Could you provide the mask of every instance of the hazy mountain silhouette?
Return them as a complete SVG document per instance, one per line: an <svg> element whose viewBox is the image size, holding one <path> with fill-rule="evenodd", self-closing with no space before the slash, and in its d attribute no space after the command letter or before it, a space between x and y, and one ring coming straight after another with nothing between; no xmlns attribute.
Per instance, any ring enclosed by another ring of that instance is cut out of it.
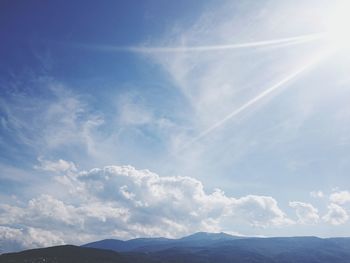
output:
<svg viewBox="0 0 350 263"><path fill-rule="evenodd" d="M245 237L235 236L226 233L220 232L222 233L214 233L202 232L198 232L191 235L183 237L178 240L183 241L201 241L199 242L206 241L216 241L221 240L219 241L227 240L231 240L243 238Z"/></svg>
<svg viewBox="0 0 350 263"><path fill-rule="evenodd" d="M122 252L134 251L147 252L156 251L174 247L189 247L206 246L211 245L220 241L225 241L238 239L243 237L234 236L224 233L215 233L200 232L178 239L156 238L140 238L124 241L113 239L108 239L90 243L83 245L83 247L106 249L115 250L113 251Z"/></svg>
<svg viewBox="0 0 350 263"><path fill-rule="evenodd" d="M83 262L88 263L102 262L113 263L218 263L227 263L231 262L250 263L344 263L350 263L350 238L328 238L324 239L315 237L287 237L265 238L241 238L222 233L215 234L211 233L197 233L186 237L178 239L154 238L140 238L127 241L115 240L104 240L87 244L82 247L70 246L63 246L31 250L15 253L0 255L0 262L9 263L16 263L23 262L32 263L36 262L57 263ZM121 252L114 252L118 248ZM88 246L95 246L94 249Z"/></svg>

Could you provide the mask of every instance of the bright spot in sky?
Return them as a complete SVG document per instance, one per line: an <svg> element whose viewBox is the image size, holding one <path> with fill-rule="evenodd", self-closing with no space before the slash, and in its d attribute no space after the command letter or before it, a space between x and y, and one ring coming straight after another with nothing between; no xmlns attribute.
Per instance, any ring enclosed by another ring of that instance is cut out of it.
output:
<svg viewBox="0 0 350 263"><path fill-rule="evenodd" d="M326 23L327 36L328 40L333 48L345 50L346 49L350 50L350 1L346 0L337 3L334 9L330 11L330 15L326 19L325 23Z"/></svg>

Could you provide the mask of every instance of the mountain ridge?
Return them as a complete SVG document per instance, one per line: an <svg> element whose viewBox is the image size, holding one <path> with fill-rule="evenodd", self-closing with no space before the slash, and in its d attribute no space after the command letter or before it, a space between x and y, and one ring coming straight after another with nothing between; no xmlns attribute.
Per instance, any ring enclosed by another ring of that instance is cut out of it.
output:
<svg viewBox="0 0 350 263"><path fill-rule="evenodd" d="M107 263L228 263L232 262L249 263L350 263L350 238L321 238L312 236L278 237L269 237L265 238L257 237L247 237L239 238L223 233L205 233L201 232L178 239L156 238L142 238L125 241L109 239L106 240L113 243L115 242L134 246L139 245L145 245L135 249L117 252L106 248L95 248L69 245L37 249L28 250L16 253L11 253L0 255L0 262L9 263L71 263L75 262L94 263L98 263L102 262Z"/></svg>
<svg viewBox="0 0 350 263"><path fill-rule="evenodd" d="M172 247L195 246L204 246L212 244L218 242L228 240L233 240L247 237L240 237L227 234L222 232L218 233L198 232L193 234L179 238L175 239L165 238L161 237L149 238L137 238L123 241L118 239L106 239L89 243L82 245L82 247L99 248L104 249L108 249L119 252L140 251L140 252L149 251L153 251L165 249Z"/></svg>

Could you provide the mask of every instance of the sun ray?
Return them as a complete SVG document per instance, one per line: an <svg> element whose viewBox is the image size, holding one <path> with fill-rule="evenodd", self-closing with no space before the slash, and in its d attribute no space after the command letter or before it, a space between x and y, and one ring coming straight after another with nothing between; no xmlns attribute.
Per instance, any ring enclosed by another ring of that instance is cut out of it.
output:
<svg viewBox="0 0 350 263"><path fill-rule="evenodd" d="M191 145L202 139L208 135L215 130L222 126L227 122L260 101L282 87L289 82L297 78L302 73L311 68L322 60L329 56L331 52L323 52L317 56L298 68L298 69L294 71L284 78L262 92L241 106L230 113L220 120L215 123L211 126L203 131L198 135L180 147L180 151L186 149Z"/></svg>

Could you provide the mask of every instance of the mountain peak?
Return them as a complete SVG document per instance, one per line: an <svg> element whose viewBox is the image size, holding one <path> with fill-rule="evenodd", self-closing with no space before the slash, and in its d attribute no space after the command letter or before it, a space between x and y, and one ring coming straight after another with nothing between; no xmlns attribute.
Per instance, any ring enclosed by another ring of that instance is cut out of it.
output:
<svg viewBox="0 0 350 263"><path fill-rule="evenodd" d="M206 240L226 240L237 239L238 237L231 235L228 234L223 232L217 233L202 232L198 232L191 235L187 236L186 236L180 239L181 240L193 241Z"/></svg>

